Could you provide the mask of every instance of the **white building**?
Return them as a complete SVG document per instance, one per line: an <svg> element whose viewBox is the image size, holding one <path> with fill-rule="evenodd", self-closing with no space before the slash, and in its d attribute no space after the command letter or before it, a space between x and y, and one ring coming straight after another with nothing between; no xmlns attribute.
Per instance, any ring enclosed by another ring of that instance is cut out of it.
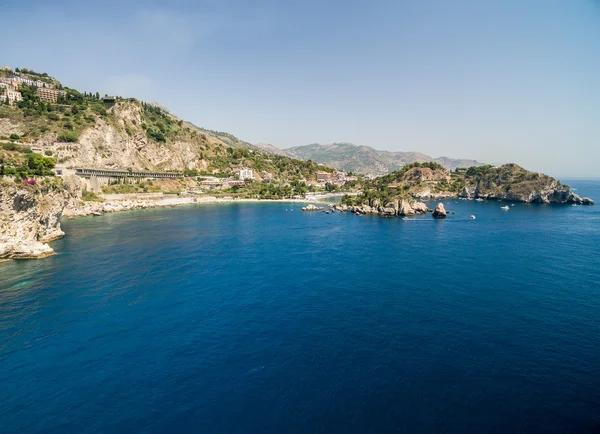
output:
<svg viewBox="0 0 600 434"><path fill-rule="evenodd" d="M25 84L30 86L34 86L38 88L42 88L51 87L46 83L42 81L18 76L9 77L9 81L10 80L17 84Z"/></svg>
<svg viewBox="0 0 600 434"><path fill-rule="evenodd" d="M249 169L241 168L243 169L237 169L236 172L239 176L239 179L242 180L248 179L252 180L253 178L253 171Z"/></svg>

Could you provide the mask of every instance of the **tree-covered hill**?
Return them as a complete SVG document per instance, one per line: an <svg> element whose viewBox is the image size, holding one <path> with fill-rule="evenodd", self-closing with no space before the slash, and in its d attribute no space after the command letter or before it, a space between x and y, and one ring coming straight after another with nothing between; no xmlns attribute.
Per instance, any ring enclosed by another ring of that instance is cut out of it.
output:
<svg viewBox="0 0 600 434"><path fill-rule="evenodd" d="M346 204L368 204L372 206L372 202L388 203L398 199L415 198L437 198L450 197L475 198L525 202L593 204L590 199L580 197L573 193L570 187L547 175L528 171L515 164L507 164L496 167L489 165L460 168L450 171L437 163L412 163L400 169L365 183L363 193L356 197L345 197Z"/></svg>

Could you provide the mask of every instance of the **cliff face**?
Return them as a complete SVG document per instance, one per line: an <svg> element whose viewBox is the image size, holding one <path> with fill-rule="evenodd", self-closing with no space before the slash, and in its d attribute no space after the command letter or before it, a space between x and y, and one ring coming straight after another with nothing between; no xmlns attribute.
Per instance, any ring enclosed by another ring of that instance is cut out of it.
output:
<svg viewBox="0 0 600 434"><path fill-rule="evenodd" d="M64 235L59 222L65 207L70 201L76 201L80 192L76 179L63 181L56 179L39 180L35 185L19 185L12 182L0 182L0 260L27 258L38 258L53 255L54 251L45 243L60 238Z"/></svg>
<svg viewBox="0 0 600 434"><path fill-rule="evenodd" d="M140 171L195 171L204 175L219 174L232 177L236 169L245 168L253 170L253 175L258 181L266 177L281 180L316 179L316 172L334 170L314 163L296 160L289 157L267 153L227 133L210 131L199 128L172 115L136 100L119 100L115 105L108 105L93 101L73 102L69 105L58 105L49 113L34 113L12 106L0 105L0 136L20 135L18 145L30 147L34 152L52 157L60 165L64 165L68 168L129 169Z"/></svg>
<svg viewBox="0 0 600 434"><path fill-rule="evenodd" d="M458 196L466 198L478 198L490 200L496 200L516 202L535 203L559 203L570 204L593 205L594 201L591 198L581 197L573 192L570 187L553 182L546 185L529 189L521 187L506 191L498 190L490 190L484 187L482 188L478 185L463 188Z"/></svg>
<svg viewBox="0 0 600 434"><path fill-rule="evenodd" d="M21 135L26 134L34 139L27 142L28 146L52 153L57 161L71 167L110 168L118 168L122 169L130 167L135 170L176 170L191 169L206 170L207 162L202 160L203 153L212 156L211 148L225 144L214 135L207 134L201 135L198 131L184 128L178 124L178 120L167 115L163 115L160 120L169 119L171 129L169 139L164 142L151 140L147 137L146 130L151 122L150 117L144 110L140 103L124 101L110 108L105 116L95 116L93 123L82 126L76 143L60 143L53 130L33 135L27 134L34 130L37 122L43 122L43 117L5 119L0 126L0 135L16 132Z"/></svg>

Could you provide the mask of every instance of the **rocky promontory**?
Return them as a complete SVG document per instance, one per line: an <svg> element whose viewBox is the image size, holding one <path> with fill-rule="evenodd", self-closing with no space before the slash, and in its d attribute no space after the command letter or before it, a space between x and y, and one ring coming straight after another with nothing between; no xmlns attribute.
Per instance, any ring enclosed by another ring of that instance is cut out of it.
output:
<svg viewBox="0 0 600 434"><path fill-rule="evenodd" d="M419 200L458 197L468 199L477 199L532 203L558 203L584 205L594 205L594 201L589 198L581 197L574 193L570 187L547 175L528 171L515 164L507 164L497 167L486 165L450 171L435 163L414 163L406 166L399 170L375 179L365 186L361 201L365 202L374 198L386 202L398 196L415 198Z"/></svg>
<svg viewBox="0 0 600 434"><path fill-rule="evenodd" d="M11 181L0 181L0 260L13 259L43 258L55 253L46 243L65 236L60 226L60 221L65 207L70 201L77 200L77 196L81 191L75 183L55 178L32 180L18 184Z"/></svg>

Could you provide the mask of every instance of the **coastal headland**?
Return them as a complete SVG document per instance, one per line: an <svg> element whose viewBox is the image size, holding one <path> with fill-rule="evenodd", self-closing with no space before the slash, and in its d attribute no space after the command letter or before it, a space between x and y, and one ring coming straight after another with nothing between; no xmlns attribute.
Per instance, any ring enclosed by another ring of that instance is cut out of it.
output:
<svg viewBox="0 0 600 434"><path fill-rule="evenodd" d="M48 242L64 236L59 220L131 210L197 204L283 201L297 203L307 203L330 194L345 195L334 210L388 217L422 214L430 211L422 200L451 198L537 203L553 203L593 205L593 199L579 197L568 186L547 175L528 171L515 164L496 166L478 164L471 167L456 167L457 161L444 166L435 162L413 162L377 178L359 173L344 172L312 161L282 155L274 150L250 144L229 134L200 128L175 116L162 106L130 98L112 97L69 89L54 78L25 69L0 68L0 82L13 95L0 103L0 260L42 258L55 254Z"/></svg>

